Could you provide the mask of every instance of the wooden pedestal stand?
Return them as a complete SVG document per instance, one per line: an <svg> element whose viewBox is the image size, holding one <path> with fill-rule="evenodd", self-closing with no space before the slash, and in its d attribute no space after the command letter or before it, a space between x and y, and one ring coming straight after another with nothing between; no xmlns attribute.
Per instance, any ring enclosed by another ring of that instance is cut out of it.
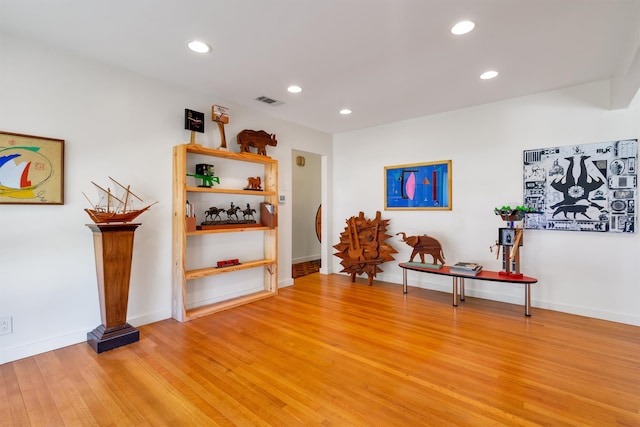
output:
<svg viewBox="0 0 640 427"><path fill-rule="evenodd" d="M102 324L87 334L87 342L95 351L99 353L139 341L139 331L126 322L134 234L135 230L140 224L124 223L117 224L87 224L93 233L100 306Z"/></svg>

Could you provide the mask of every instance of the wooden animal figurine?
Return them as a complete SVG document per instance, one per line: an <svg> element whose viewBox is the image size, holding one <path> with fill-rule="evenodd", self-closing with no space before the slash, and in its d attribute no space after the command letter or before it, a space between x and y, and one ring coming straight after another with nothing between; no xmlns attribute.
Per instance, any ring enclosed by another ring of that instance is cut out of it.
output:
<svg viewBox="0 0 640 427"><path fill-rule="evenodd" d="M405 243L413 248L413 250L409 262L413 262L415 256L419 254L421 262L425 264L424 255L429 253L433 258L433 264L437 265L439 260L444 266L445 258L441 245L438 240L427 235L415 236L411 236L407 237L405 232L400 232L395 235L402 235Z"/></svg>
<svg viewBox="0 0 640 427"><path fill-rule="evenodd" d="M247 179L248 183L246 189L262 191L261 182L261 178L258 176L254 177L248 177Z"/></svg>
<svg viewBox="0 0 640 427"><path fill-rule="evenodd" d="M360 212L358 217L347 218L347 226L340 237L340 243L332 247L340 251L334 255L341 258L342 271L351 274L351 282L355 282L355 275L368 274L368 284L371 285L376 274L383 271L379 266L380 264L394 259L391 254L397 252L394 248L383 241L391 237L385 233L389 220L382 220L380 212L376 213L375 220L365 219L363 212Z"/></svg>
<svg viewBox="0 0 640 427"><path fill-rule="evenodd" d="M242 153L250 153L250 147L257 148L257 154L260 155L267 156L266 149L266 145L277 147L277 142L275 134L269 134L263 130L258 131L250 130L242 130L237 136L237 142L240 146Z"/></svg>

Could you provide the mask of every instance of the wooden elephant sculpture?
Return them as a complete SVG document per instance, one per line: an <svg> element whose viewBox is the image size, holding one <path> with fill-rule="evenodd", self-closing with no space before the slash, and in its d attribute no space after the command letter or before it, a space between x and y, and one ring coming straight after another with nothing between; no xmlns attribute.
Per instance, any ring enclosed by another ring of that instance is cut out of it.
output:
<svg viewBox="0 0 640 427"><path fill-rule="evenodd" d="M408 236L408 238L404 232L400 232L395 235L403 235L403 241L413 248L413 250L409 262L413 262L415 256L419 254L421 262L424 263L424 255L429 253L433 258L433 264L437 265L439 260L444 266L445 258L441 245L438 240L427 235L415 236Z"/></svg>
<svg viewBox="0 0 640 427"><path fill-rule="evenodd" d="M257 148L257 154L265 156L267 155L266 150L266 145L277 147L277 142L275 134L269 134L263 130L258 131L250 130L242 130L237 136L237 142L240 146L241 152L250 152L250 147L254 147Z"/></svg>

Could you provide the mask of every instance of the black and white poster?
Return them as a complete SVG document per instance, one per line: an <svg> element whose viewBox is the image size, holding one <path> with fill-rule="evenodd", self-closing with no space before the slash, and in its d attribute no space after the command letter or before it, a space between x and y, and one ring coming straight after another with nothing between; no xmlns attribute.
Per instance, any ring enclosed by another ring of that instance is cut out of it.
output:
<svg viewBox="0 0 640 427"><path fill-rule="evenodd" d="M637 163L638 157L637 138L608 142L528 150L523 152L524 170L524 204L528 207L533 207L536 213L525 215L524 228L537 229L630 233L635 232L637 189Z"/></svg>

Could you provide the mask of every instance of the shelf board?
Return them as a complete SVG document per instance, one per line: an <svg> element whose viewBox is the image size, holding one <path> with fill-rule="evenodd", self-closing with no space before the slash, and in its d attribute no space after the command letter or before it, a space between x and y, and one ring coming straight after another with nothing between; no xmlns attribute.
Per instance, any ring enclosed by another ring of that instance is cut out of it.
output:
<svg viewBox="0 0 640 427"><path fill-rule="evenodd" d="M272 163L273 165L278 161L268 156L265 156L252 153L239 153L215 149L207 148L197 144L185 144L186 152L194 154L200 154L241 161L266 164Z"/></svg>
<svg viewBox="0 0 640 427"><path fill-rule="evenodd" d="M218 227L204 230L199 230L191 231L184 233L188 236L209 234L216 233L242 232L249 231L264 231L273 230L276 228L272 227L263 226L259 224L250 224L243 227L225 227L222 225Z"/></svg>
<svg viewBox="0 0 640 427"><path fill-rule="evenodd" d="M224 194L238 194L260 196L272 196L276 195L276 191L259 191L255 190L235 189L222 188L204 187L187 187L185 191L190 192L213 193Z"/></svg>
<svg viewBox="0 0 640 427"><path fill-rule="evenodd" d="M185 271L185 278L188 280L200 278L220 274L265 266L273 265L277 261L270 259L262 259L264 260L259 260L244 262L238 265L229 266L220 268L214 267L210 267Z"/></svg>
<svg viewBox="0 0 640 427"><path fill-rule="evenodd" d="M221 311L229 309L249 303L277 295L277 291L267 291L265 290L230 299L216 303L206 305L187 310L186 311L186 320L192 320L196 318L212 314Z"/></svg>

